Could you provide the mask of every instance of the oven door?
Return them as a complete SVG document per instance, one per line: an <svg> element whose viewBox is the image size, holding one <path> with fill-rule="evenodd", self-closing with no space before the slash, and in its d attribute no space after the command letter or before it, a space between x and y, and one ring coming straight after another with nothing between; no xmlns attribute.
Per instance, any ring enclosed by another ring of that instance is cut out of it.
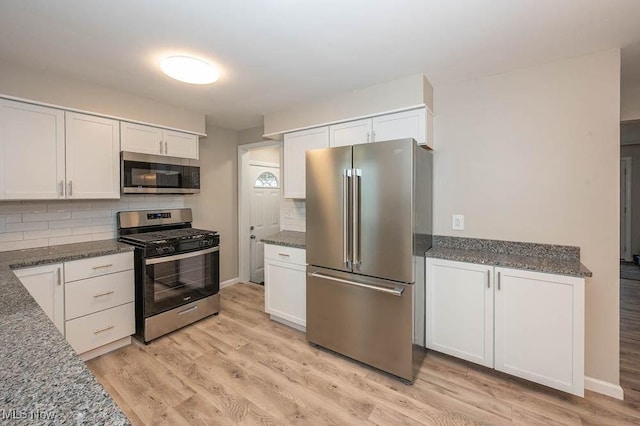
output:
<svg viewBox="0 0 640 426"><path fill-rule="evenodd" d="M200 193L200 168L197 160L127 152L121 152L121 193Z"/></svg>
<svg viewBox="0 0 640 426"><path fill-rule="evenodd" d="M194 301L215 294L219 293L219 247L215 247L176 255L144 259L144 318Z"/></svg>

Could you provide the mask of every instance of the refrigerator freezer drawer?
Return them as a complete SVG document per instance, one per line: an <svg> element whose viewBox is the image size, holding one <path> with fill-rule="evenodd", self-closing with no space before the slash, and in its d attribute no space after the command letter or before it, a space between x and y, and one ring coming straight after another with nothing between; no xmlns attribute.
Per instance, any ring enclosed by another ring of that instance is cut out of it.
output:
<svg viewBox="0 0 640 426"><path fill-rule="evenodd" d="M307 267L307 338L310 342L327 348L412 382L415 377L413 335L413 285L399 283L314 267Z"/></svg>

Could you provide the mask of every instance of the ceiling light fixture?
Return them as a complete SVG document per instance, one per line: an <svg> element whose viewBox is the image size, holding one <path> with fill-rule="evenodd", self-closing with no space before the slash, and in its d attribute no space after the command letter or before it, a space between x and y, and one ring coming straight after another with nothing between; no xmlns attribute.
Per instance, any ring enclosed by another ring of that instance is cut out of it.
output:
<svg viewBox="0 0 640 426"><path fill-rule="evenodd" d="M160 67L165 74L172 78L186 83L203 85L212 83L218 80L219 76L219 72L209 63L197 58L186 56L170 56L163 59L160 63Z"/></svg>

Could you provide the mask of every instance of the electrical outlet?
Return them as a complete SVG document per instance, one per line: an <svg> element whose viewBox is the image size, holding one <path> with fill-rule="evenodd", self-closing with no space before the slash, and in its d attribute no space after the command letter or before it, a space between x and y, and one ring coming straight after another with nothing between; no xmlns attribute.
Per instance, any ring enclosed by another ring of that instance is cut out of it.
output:
<svg viewBox="0 0 640 426"><path fill-rule="evenodd" d="M464 230L464 215L458 214L453 214L452 217L452 229L455 230Z"/></svg>

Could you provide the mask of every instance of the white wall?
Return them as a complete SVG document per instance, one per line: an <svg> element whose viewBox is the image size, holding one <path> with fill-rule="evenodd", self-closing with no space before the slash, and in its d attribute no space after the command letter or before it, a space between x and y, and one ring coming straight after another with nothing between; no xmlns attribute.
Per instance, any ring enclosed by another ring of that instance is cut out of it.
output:
<svg viewBox="0 0 640 426"><path fill-rule="evenodd" d="M120 200L52 201L28 201L0 202L0 251L24 249L29 248L116 238L116 213L120 211L165 208L179 208L184 206L186 196L158 195L123 195Z"/></svg>
<svg viewBox="0 0 640 426"><path fill-rule="evenodd" d="M13 96L41 102L144 122L201 133L205 130L205 114L169 105L145 98L118 91L94 84L61 76L46 72L21 67L0 60L0 94Z"/></svg>
<svg viewBox="0 0 640 426"><path fill-rule="evenodd" d="M233 279L238 277L238 220L237 149L239 136L237 131L219 128L207 123L206 132L208 137L200 139L201 192L186 199L187 206L192 207L194 216L193 226L201 228L214 230L220 232L220 253L221 281Z"/></svg>
<svg viewBox="0 0 640 426"><path fill-rule="evenodd" d="M434 87L437 112L435 117L434 194L434 230L436 234L581 246L583 263L594 272L586 284L586 375L617 384L619 380L619 183L620 51L612 50L587 56L469 81ZM465 231L451 231L451 217L453 213L465 215Z"/></svg>
<svg viewBox="0 0 640 426"><path fill-rule="evenodd" d="M636 120L640 119L640 85L630 86L624 85L621 90L621 121L632 120Z"/></svg>

